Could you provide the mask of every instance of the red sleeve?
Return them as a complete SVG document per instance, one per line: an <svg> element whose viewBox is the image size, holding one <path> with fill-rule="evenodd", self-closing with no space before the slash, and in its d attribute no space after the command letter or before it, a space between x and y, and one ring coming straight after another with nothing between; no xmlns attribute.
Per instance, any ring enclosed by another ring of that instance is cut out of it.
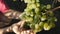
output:
<svg viewBox="0 0 60 34"><path fill-rule="evenodd" d="M6 11L10 9L8 7L5 3L4 0L0 0L0 11L3 13L8 12Z"/></svg>

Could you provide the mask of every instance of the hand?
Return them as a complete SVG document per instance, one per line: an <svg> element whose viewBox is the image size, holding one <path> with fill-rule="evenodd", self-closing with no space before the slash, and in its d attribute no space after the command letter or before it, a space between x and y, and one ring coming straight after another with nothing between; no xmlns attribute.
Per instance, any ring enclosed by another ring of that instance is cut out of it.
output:
<svg viewBox="0 0 60 34"><path fill-rule="evenodd" d="M31 29L27 30L23 28L23 26L25 23L25 21L21 21L17 23L16 23L9 27L5 28L5 29L4 33L9 32L13 32L17 34L35 34ZM3 32L2 31L2 33L3 33Z"/></svg>
<svg viewBox="0 0 60 34"><path fill-rule="evenodd" d="M25 21L21 21L17 23L18 24L14 26L12 30L14 31L12 32L15 32L17 34L36 34L30 29L31 30L26 30L23 28L22 28L25 23Z"/></svg>
<svg viewBox="0 0 60 34"><path fill-rule="evenodd" d="M17 34L35 34L31 29L29 30L25 30L22 28L19 30L18 26L15 26L13 29L13 31Z"/></svg>

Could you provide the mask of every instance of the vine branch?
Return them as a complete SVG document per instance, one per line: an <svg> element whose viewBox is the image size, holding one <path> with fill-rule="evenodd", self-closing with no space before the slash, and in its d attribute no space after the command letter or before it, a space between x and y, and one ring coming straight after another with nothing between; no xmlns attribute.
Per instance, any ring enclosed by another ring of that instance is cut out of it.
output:
<svg viewBox="0 0 60 34"><path fill-rule="evenodd" d="M60 6L57 7L50 10L47 10L47 12L53 11L53 12L59 9L60 9Z"/></svg>
<svg viewBox="0 0 60 34"><path fill-rule="evenodd" d="M52 11L54 11L60 9L60 6L57 7L51 10Z"/></svg>

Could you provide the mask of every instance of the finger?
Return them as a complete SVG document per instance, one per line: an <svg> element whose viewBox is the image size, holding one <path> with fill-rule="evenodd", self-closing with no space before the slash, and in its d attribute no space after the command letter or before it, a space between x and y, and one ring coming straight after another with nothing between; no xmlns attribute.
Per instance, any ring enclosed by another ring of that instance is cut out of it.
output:
<svg viewBox="0 0 60 34"><path fill-rule="evenodd" d="M26 30L25 32L24 30L24 34L27 34Z"/></svg>
<svg viewBox="0 0 60 34"><path fill-rule="evenodd" d="M12 30L16 33L20 31L18 31L18 26L14 26Z"/></svg>
<svg viewBox="0 0 60 34"><path fill-rule="evenodd" d="M21 34L25 34L23 32L25 31L22 31Z"/></svg>
<svg viewBox="0 0 60 34"><path fill-rule="evenodd" d="M3 34L3 30L1 28L0 30L0 34Z"/></svg>
<svg viewBox="0 0 60 34"><path fill-rule="evenodd" d="M25 31L28 33L26 34L30 34L30 30Z"/></svg>

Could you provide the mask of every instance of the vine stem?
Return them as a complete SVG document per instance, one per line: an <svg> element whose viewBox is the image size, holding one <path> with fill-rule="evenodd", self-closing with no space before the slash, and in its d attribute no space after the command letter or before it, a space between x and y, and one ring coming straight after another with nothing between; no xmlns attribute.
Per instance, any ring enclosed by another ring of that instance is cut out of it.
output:
<svg viewBox="0 0 60 34"><path fill-rule="evenodd" d="M57 7L50 10L46 10L48 11L45 13L49 14L52 10L54 12L55 11L59 9L60 9L60 6Z"/></svg>
<svg viewBox="0 0 60 34"><path fill-rule="evenodd" d="M51 10L52 11L54 11L60 9L60 6L57 7Z"/></svg>
<svg viewBox="0 0 60 34"><path fill-rule="evenodd" d="M53 12L59 9L60 9L60 6L57 7L50 10L47 10L47 13L51 11L53 11Z"/></svg>

